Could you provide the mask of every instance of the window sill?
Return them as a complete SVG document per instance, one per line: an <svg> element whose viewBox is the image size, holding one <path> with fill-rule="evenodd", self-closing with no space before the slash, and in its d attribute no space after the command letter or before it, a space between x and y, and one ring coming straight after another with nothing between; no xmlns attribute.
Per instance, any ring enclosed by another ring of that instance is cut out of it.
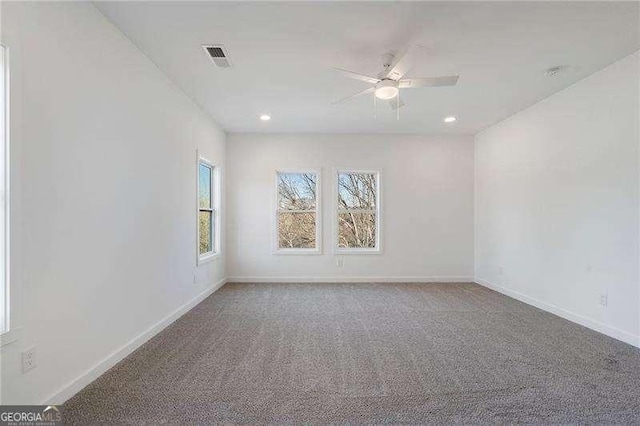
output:
<svg viewBox="0 0 640 426"><path fill-rule="evenodd" d="M384 252L380 249L336 249L334 254L337 256L342 255L380 255Z"/></svg>
<svg viewBox="0 0 640 426"><path fill-rule="evenodd" d="M276 249L272 251L272 255L322 255L322 251L318 249Z"/></svg>
<svg viewBox="0 0 640 426"><path fill-rule="evenodd" d="M200 266L210 262L217 259L221 257L221 253L217 252L219 253L215 253L198 257L197 266Z"/></svg>
<svg viewBox="0 0 640 426"><path fill-rule="evenodd" d="M0 348L3 348L19 340L22 330L21 328L14 328L0 334Z"/></svg>

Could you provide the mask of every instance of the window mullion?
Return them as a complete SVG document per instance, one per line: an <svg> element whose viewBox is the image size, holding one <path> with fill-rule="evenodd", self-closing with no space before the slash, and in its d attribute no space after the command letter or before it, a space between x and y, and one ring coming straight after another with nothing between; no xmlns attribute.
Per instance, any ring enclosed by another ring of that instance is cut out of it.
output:
<svg viewBox="0 0 640 426"><path fill-rule="evenodd" d="M365 209L337 209L338 213L366 213L377 214L378 212L378 210L372 209L373 210Z"/></svg>
<svg viewBox="0 0 640 426"><path fill-rule="evenodd" d="M315 213L318 211L316 210L294 210L278 209L277 212L280 213Z"/></svg>

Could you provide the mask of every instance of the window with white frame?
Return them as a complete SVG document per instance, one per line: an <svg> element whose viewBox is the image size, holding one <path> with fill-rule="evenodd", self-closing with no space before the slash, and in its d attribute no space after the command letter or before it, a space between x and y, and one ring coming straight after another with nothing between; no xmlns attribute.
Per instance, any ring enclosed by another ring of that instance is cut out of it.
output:
<svg viewBox="0 0 640 426"><path fill-rule="evenodd" d="M321 244L320 237L321 222L319 206L320 200L319 172L313 171L303 171L289 172L279 171L276 173L277 183L276 240L275 248L277 253L319 253Z"/></svg>
<svg viewBox="0 0 640 426"><path fill-rule="evenodd" d="M9 331L9 293L7 268L8 240L7 214L8 200L7 182L8 162L8 143L7 139L8 135L8 82L7 49L0 43L0 198L1 202L0 209L0 334Z"/></svg>
<svg viewBox="0 0 640 426"><path fill-rule="evenodd" d="M337 252L378 252L380 248L380 194L379 173L375 171L337 171Z"/></svg>
<svg viewBox="0 0 640 426"><path fill-rule="evenodd" d="M219 252L218 243L218 226L217 191L215 190L216 172L215 166L209 161L199 156L198 163L198 263L202 262L212 258Z"/></svg>

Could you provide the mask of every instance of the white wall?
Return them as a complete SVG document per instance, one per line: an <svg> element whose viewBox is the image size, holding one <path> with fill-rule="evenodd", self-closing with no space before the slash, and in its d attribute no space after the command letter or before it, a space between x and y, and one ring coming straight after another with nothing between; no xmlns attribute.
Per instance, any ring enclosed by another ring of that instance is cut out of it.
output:
<svg viewBox="0 0 640 426"><path fill-rule="evenodd" d="M0 349L0 399L3 404L60 402L176 316L225 277L225 257L196 268L195 150L222 166L225 158L225 133L181 93L136 48L89 3L2 3L1 39L11 48L12 242L12 321L18 340ZM638 53L477 135L475 159L476 277L485 284L630 342L638 339L640 312L639 266ZM474 148L472 139L400 135L250 135L230 135L225 167L228 172L228 275L242 280L469 280L474 275ZM271 255L275 169L323 168L324 252L319 256ZM333 168L381 169L383 196L383 254L342 256L344 267L337 268L332 248L334 196ZM38 367L24 375L20 371L20 351L36 346ZM608 292L608 307L598 306L601 292Z"/></svg>
<svg viewBox="0 0 640 426"><path fill-rule="evenodd" d="M227 194L228 274L231 280L265 281L278 279L301 280L439 280L470 280L473 275L473 143L472 137L458 138L395 135L229 134L227 148L228 180ZM334 204L334 168L377 169L381 171L382 197L382 255L343 255L344 267L337 267L332 245ZM275 201L275 170L297 168L322 168L323 218L323 254L319 256L307 255L275 255L271 254Z"/></svg>
<svg viewBox="0 0 640 426"><path fill-rule="evenodd" d="M98 363L225 277L224 258L196 268L196 149L220 165L225 157L225 133L169 82L159 70L88 2L46 3L2 2L1 38L11 48L12 132L12 297L13 326L22 328L18 341L2 348L2 403L39 404L63 389L52 401L59 402L110 364ZM22 375L20 371L20 351L36 345L38 368ZM68 388L64 387L98 364L98 369ZM116 355L121 357L148 336L149 332Z"/></svg>
<svg viewBox="0 0 640 426"><path fill-rule="evenodd" d="M640 76L639 57L636 53L480 133L476 138L476 276L480 281L521 299L628 342L639 344L640 299L638 238L639 234L639 81ZM600 293L608 293L608 306L600 306Z"/></svg>

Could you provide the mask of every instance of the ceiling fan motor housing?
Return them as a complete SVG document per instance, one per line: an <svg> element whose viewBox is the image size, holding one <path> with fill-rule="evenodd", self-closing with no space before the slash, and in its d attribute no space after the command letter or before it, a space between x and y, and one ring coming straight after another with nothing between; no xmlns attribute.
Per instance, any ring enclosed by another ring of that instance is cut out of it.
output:
<svg viewBox="0 0 640 426"><path fill-rule="evenodd" d="M392 52L388 52L383 55L382 54L382 59L383 67L386 68L390 67L392 65L395 58L395 54Z"/></svg>
<svg viewBox="0 0 640 426"><path fill-rule="evenodd" d="M380 99L384 99L386 100L395 98L399 94L398 82L390 79L385 79L376 84L375 89L375 96Z"/></svg>

